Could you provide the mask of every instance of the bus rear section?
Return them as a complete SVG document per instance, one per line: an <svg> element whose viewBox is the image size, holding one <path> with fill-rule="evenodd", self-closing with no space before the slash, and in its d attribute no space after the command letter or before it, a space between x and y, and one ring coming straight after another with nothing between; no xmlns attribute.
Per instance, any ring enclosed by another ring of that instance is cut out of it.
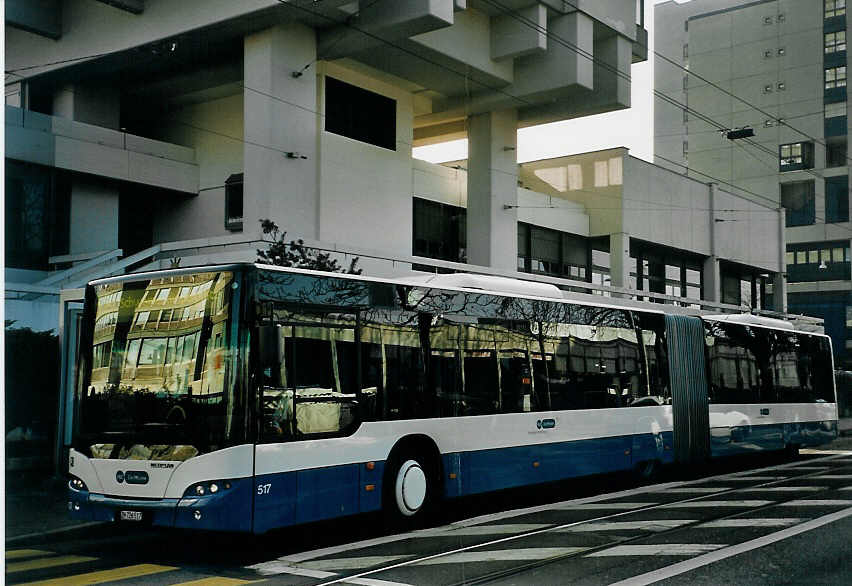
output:
<svg viewBox="0 0 852 586"><path fill-rule="evenodd" d="M106 280L88 287L75 401L75 430L73 447L69 456L69 510L72 518L99 521L118 521L180 527L250 531L254 448L248 440L248 410L241 358L243 346L238 323L242 273L232 271L189 272L184 270L137 280Z"/></svg>

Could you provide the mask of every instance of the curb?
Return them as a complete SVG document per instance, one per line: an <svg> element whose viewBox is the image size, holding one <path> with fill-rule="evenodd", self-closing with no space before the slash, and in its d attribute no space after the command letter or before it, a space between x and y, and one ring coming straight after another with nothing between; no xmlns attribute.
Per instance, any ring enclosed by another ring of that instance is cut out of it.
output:
<svg viewBox="0 0 852 586"><path fill-rule="evenodd" d="M27 534L10 537L5 538L5 545L13 545L17 543L41 537L54 536L72 532L73 531L90 527L104 525L102 522L84 522L76 525Z"/></svg>

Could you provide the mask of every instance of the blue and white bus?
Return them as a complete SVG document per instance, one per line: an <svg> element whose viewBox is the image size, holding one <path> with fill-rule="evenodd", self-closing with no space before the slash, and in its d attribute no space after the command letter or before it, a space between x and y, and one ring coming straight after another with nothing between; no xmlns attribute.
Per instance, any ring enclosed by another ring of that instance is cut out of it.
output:
<svg viewBox="0 0 852 586"><path fill-rule="evenodd" d="M274 528L382 509L394 518L415 520L442 499L595 474L634 469L647 474L662 463L699 463L716 456L819 445L837 437L837 415L830 340L826 336L796 330L786 322L746 316L699 317L669 314L664 306L649 304L627 307L605 298L568 299L555 286L459 273L392 280L245 264L146 273L96 281L88 285L75 400L73 448L70 453L69 508L74 519L133 521L163 526L262 533Z"/></svg>

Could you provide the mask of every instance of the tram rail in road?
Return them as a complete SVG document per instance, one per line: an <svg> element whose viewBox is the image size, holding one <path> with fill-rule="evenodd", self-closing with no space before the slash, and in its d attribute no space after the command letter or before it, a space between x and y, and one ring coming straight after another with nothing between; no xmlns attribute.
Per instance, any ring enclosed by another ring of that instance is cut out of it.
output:
<svg viewBox="0 0 852 586"><path fill-rule="evenodd" d="M852 515L852 452L839 452L808 460L680 482L675 482L482 516L444 526L286 556L248 568L267 578L306 580L320 586L336 584L360 584L374 586L399 586L403 584L453 584L518 583L517 579L550 566L566 565L565 583L575 571L590 583L648 584L821 527Z"/></svg>

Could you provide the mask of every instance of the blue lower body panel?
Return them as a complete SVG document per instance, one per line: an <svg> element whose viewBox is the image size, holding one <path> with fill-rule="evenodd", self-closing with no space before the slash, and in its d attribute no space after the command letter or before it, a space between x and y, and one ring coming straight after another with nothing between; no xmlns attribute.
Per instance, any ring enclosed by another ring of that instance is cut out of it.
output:
<svg viewBox="0 0 852 586"><path fill-rule="evenodd" d="M711 456L718 457L784 449L788 444L804 447L821 445L833 441L837 436L837 421L832 421L815 422L783 423L763 425L745 425L726 428L711 428Z"/></svg>
<svg viewBox="0 0 852 586"><path fill-rule="evenodd" d="M353 464L257 476L255 480L254 510L255 514L254 533L263 533L277 527L319 521L359 513L374 511L381 508L381 483L384 467L384 462L375 462L372 470L364 464Z"/></svg>

